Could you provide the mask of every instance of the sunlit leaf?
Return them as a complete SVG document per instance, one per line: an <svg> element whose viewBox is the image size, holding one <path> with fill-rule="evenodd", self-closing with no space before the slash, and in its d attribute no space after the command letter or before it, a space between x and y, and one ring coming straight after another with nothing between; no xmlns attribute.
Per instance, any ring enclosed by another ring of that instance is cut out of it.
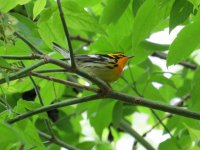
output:
<svg viewBox="0 0 200 150"><path fill-rule="evenodd" d="M102 23L108 24L112 22L114 22L115 23L123 13L128 6L128 5L130 1L131 0L110 0L104 9L103 14L101 20Z"/></svg>
<svg viewBox="0 0 200 150"><path fill-rule="evenodd" d="M169 66L177 63L184 59L188 58L191 53L196 49L199 44L200 40L200 30L199 28L200 24L200 20L196 20L196 21L188 25L180 31L180 32L177 36L177 37L173 42L170 47L170 50L167 59L167 65Z"/></svg>
<svg viewBox="0 0 200 150"><path fill-rule="evenodd" d="M44 8L46 4L46 0L37 0L35 3L33 10L33 19L35 19L40 13Z"/></svg>
<svg viewBox="0 0 200 150"><path fill-rule="evenodd" d="M155 1L153 0L146 0L143 4L139 9L136 16L133 27L132 37L133 39L132 43L133 49L137 49L138 44L146 38L147 38L155 26L159 21L160 18L158 14L160 13L160 11L159 7Z"/></svg>
<svg viewBox="0 0 200 150"><path fill-rule="evenodd" d="M7 12L19 4L22 5L27 3L31 0L7 0L9 1L0 0L0 5L1 3L0 7L0 11L6 13Z"/></svg>

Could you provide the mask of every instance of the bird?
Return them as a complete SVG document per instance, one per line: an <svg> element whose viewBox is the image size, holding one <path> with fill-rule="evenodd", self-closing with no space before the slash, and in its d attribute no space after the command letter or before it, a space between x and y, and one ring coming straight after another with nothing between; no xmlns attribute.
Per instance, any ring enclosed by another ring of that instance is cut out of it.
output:
<svg viewBox="0 0 200 150"><path fill-rule="evenodd" d="M90 54L86 55L86 54L75 55L74 58L77 68L91 76L96 77L102 80L107 83L111 83L117 80L120 76L128 60L134 57L135 56L126 56L124 53L120 52L115 52L117 53L103 54ZM70 58L69 51L66 50L62 47L54 42L53 43L53 48L61 54L62 54L65 59L70 60Z"/></svg>

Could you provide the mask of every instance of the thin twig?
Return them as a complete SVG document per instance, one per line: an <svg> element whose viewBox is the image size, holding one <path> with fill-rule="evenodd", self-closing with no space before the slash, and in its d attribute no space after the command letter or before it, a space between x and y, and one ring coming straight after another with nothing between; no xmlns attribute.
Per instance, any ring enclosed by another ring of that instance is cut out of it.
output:
<svg viewBox="0 0 200 150"><path fill-rule="evenodd" d="M78 35L76 36L70 36L71 41L72 40L75 40L83 42L87 44L88 45L90 45L93 41L89 39L84 38Z"/></svg>
<svg viewBox="0 0 200 150"><path fill-rule="evenodd" d="M64 80L59 79L52 77L43 75L39 73L34 72L30 72L31 75L41 78L46 79L50 81L52 81L66 85L77 88L85 90L92 91L97 93L99 90L98 89L87 86L82 85L72 82Z"/></svg>
<svg viewBox="0 0 200 150"><path fill-rule="evenodd" d="M172 137L173 137L173 136L169 130L163 122L162 119L159 118L159 117L153 109L151 109L151 111L154 115L158 121L163 127L168 134Z"/></svg>
<svg viewBox="0 0 200 150"><path fill-rule="evenodd" d="M58 9L59 9L60 16L64 31L67 41L69 50L70 52L70 56L72 68L75 70L76 68L74 57L73 50L70 38L68 29L66 21L64 17L64 13L63 13L61 4L60 0L57 0Z"/></svg>
<svg viewBox="0 0 200 150"><path fill-rule="evenodd" d="M191 95L189 94L187 94L184 96L183 97L181 100L180 102L179 100L179 102L174 105L177 106L181 107L185 101L189 99ZM160 122L157 122L156 124L151 127L151 129L150 129L143 134L143 136L145 136L160 124ZM161 119L163 122L164 120L172 117L174 115L172 114L168 114Z"/></svg>
<svg viewBox="0 0 200 150"><path fill-rule="evenodd" d="M40 136L50 141L51 142L52 142L60 146L70 150L79 150L79 149L73 146L68 144L61 140L56 137L53 138L49 135L43 132L40 131L38 132Z"/></svg>

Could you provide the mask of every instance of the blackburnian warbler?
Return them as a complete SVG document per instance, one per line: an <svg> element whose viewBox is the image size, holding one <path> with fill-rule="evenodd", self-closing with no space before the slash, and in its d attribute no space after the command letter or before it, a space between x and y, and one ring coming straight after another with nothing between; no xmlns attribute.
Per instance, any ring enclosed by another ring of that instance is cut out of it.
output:
<svg viewBox="0 0 200 150"><path fill-rule="evenodd" d="M120 76L128 60L134 56L127 56L123 54L125 53L117 52L119 53L104 54L100 54L80 55L76 55L74 56L75 62L78 68L82 71L87 73L92 76L97 77L106 82L109 83L116 81ZM64 57L65 58L69 60L70 59L69 52L57 44L55 43L53 43L53 48L63 55Z"/></svg>

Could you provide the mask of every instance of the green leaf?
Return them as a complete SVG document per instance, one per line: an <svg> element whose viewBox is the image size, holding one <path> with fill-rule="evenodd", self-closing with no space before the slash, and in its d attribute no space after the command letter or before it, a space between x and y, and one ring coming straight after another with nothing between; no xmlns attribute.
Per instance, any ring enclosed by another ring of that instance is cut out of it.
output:
<svg viewBox="0 0 200 150"><path fill-rule="evenodd" d="M177 37L173 42L170 47L169 52L167 59L167 66L169 66L175 64L188 57L198 46L200 42L200 30L199 28L200 24L200 20L196 20L196 21L189 25L188 25L180 31L180 32L177 36Z"/></svg>
<svg viewBox="0 0 200 150"><path fill-rule="evenodd" d="M33 19L35 19L41 12L44 8L46 4L46 0L37 0L35 3L33 10Z"/></svg>
<svg viewBox="0 0 200 150"><path fill-rule="evenodd" d="M101 137L103 130L103 129L108 127L112 120L112 111L115 104L115 101L114 101L108 100L110 101L102 101L99 106L94 115L94 112L93 114L90 118L91 125L93 126L95 130L99 137Z"/></svg>
<svg viewBox="0 0 200 150"><path fill-rule="evenodd" d="M146 49L152 51L152 52L159 51L165 51L169 49L169 45L167 44L159 44L155 43L145 40L146 41L142 41L140 44L140 45L142 49Z"/></svg>
<svg viewBox="0 0 200 150"><path fill-rule="evenodd" d="M117 22L117 21L121 16L128 6L130 1L131 0L110 0L106 6L103 11L103 14L101 18L101 22L107 24L109 24L113 22L113 23Z"/></svg>
<svg viewBox="0 0 200 150"><path fill-rule="evenodd" d="M112 121L114 126L117 127L118 127L119 124L123 116L123 103L119 101L119 102L116 103L113 109L113 116Z"/></svg>
<svg viewBox="0 0 200 150"><path fill-rule="evenodd" d="M87 31L92 32L104 34L106 34L104 30L95 17L91 16L88 12L84 10L84 8L79 5L79 4L74 1L68 0L64 0L66 1L62 1L62 5L64 13L66 17L67 23L69 27L75 30Z"/></svg>
<svg viewBox="0 0 200 150"><path fill-rule="evenodd" d="M170 13L170 21L169 23L170 31L174 30L172 29L174 28L178 25L182 23L189 17L190 13L192 13L193 9L193 5L189 2L186 0L176 0L174 3Z"/></svg>
<svg viewBox="0 0 200 150"><path fill-rule="evenodd" d="M161 74L152 74L150 80L150 81L155 82L157 82L165 85L166 84L174 88L176 88L176 86L173 81L165 77Z"/></svg>
<svg viewBox="0 0 200 150"><path fill-rule="evenodd" d="M137 13L137 12L140 7L141 5L142 7L142 3L143 4L145 0L133 0L132 5L133 13L135 17Z"/></svg>
<svg viewBox="0 0 200 150"><path fill-rule="evenodd" d="M29 101L23 100L19 100L17 103L18 107L22 107L27 109L25 110L31 110L41 107L41 105L40 104Z"/></svg>
<svg viewBox="0 0 200 150"><path fill-rule="evenodd" d="M66 18L67 24L69 28L69 30L75 30L78 32L88 32L101 33L105 34L105 32L101 26L97 21L95 17L92 16L74 1L69 1L67 0L62 2L63 11ZM64 47L66 47L67 46L62 43L65 43L65 36L59 13L55 8L50 8L46 10L44 10L41 14L41 16L38 25L40 35L44 41L49 47L50 48L52 48L52 42L55 42L59 44Z"/></svg>
<svg viewBox="0 0 200 150"><path fill-rule="evenodd" d="M19 137L16 130L12 127L9 125L2 123L0 123L0 131L1 135L0 144L0 149L4 150L5 148L5 150L10 146L15 144L20 141Z"/></svg>
<svg viewBox="0 0 200 150"><path fill-rule="evenodd" d="M29 149L29 148L34 146L39 148L41 149L45 149L45 147L41 140L41 139L38 134L38 130L33 122L27 120L23 120L25 121L22 121L18 123L17 122L17 126L19 131L22 135L21 136L23 137L24 143L25 148L23 149Z"/></svg>
<svg viewBox="0 0 200 150"><path fill-rule="evenodd" d="M46 43L49 48L52 48L52 42L55 42L60 44L61 46L61 43L64 43L64 36L65 38L64 33L62 27L62 26L58 13L54 13L53 15L52 13L51 19L50 17L48 21L42 21L38 23L39 32L41 37L45 43ZM56 21L56 25L55 23Z"/></svg>
<svg viewBox="0 0 200 150"><path fill-rule="evenodd" d="M200 3L200 0L187 0L190 1L197 9Z"/></svg>
<svg viewBox="0 0 200 150"><path fill-rule="evenodd" d="M194 141L196 140L199 139L200 135L200 131L196 129L192 128L185 124L185 125L187 128L189 132L190 136L193 142Z"/></svg>
<svg viewBox="0 0 200 150"><path fill-rule="evenodd" d="M84 150L88 150L93 148L95 144L93 141L85 141L87 142L78 143L78 145L76 145L76 147L81 149Z"/></svg>
<svg viewBox="0 0 200 150"><path fill-rule="evenodd" d="M100 150L113 150L113 147L112 149L111 144L107 143L100 143L98 144L97 144L95 149Z"/></svg>
<svg viewBox="0 0 200 150"><path fill-rule="evenodd" d="M191 99L192 105L190 107L193 109L191 110L195 110L199 111L200 110L200 106L199 102L198 97L200 97L200 91L199 93L200 85L200 67L199 69L195 71L195 73L192 83L191 95Z"/></svg>
<svg viewBox="0 0 200 150"><path fill-rule="evenodd" d="M161 10L157 4L154 0L146 0L143 4L139 9L136 16L133 27L132 39L133 37L132 45L134 50L137 49L139 43L149 36L149 35L151 32L155 27L158 23L160 19L160 16Z"/></svg>
<svg viewBox="0 0 200 150"><path fill-rule="evenodd" d="M4 59L1 57L0 58L0 67L5 68L10 68L11 67L9 63Z"/></svg>
<svg viewBox="0 0 200 150"><path fill-rule="evenodd" d="M166 140L159 145L158 150L168 150L170 146L170 149L174 149L172 150L178 149L178 147L174 139L168 139Z"/></svg>
<svg viewBox="0 0 200 150"><path fill-rule="evenodd" d="M92 6L96 5L97 4L101 3L101 0L76 0L79 5L80 3L80 5L85 7Z"/></svg>
<svg viewBox="0 0 200 150"><path fill-rule="evenodd" d="M7 1L3 0L0 0L0 5L1 3L0 7L0 11L4 13L5 13L17 6L18 4L22 5L27 3L31 0L5 0Z"/></svg>

